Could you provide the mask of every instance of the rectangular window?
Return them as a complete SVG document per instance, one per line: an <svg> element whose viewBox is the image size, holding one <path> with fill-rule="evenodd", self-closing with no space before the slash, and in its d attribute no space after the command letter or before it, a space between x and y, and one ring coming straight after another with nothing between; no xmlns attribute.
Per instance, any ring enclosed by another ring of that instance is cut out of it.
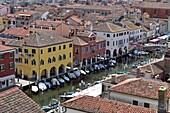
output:
<svg viewBox="0 0 170 113"><path fill-rule="evenodd" d="M63 45L63 49L66 49L66 45Z"/></svg>
<svg viewBox="0 0 170 113"><path fill-rule="evenodd" d="M70 52L69 56L71 59L72 55L71 52Z"/></svg>
<svg viewBox="0 0 170 113"><path fill-rule="evenodd" d="M3 64L0 65L0 70L1 72L5 70L5 65Z"/></svg>
<svg viewBox="0 0 170 113"><path fill-rule="evenodd" d="M138 105L138 101L134 100L133 101L133 105Z"/></svg>
<svg viewBox="0 0 170 113"><path fill-rule="evenodd" d="M144 103L144 107L149 108L150 108L150 104L148 103Z"/></svg>
<svg viewBox="0 0 170 113"><path fill-rule="evenodd" d="M43 50L41 48L41 54L43 54Z"/></svg>
<svg viewBox="0 0 170 113"><path fill-rule="evenodd" d="M100 45L100 49L104 48L103 47L102 42Z"/></svg>
<svg viewBox="0 0 170 113"><path fill-rule="evenodd" d="M21 63L22 63L22 58L18 58L18 62Z"/></svg>
<svg viewBox="0 0 170 113"><path fill-rule="evenodd" d="M25 58L25 64L28 64L28 59Z"/></svg>
<svg viewBox="0 0 170 113"><path fill-rule="evenodd" d="M154 14L157 14L157 10L155 8L154 10Z"/></svg>
<svg viewBox="0 0 170 113"><path fill-rule="evenodd" d="M24 49L24 53L28 53L28 49Z"/></svg>
<svg viewBox="0 0 170 113"><path fill-rule="evenodd" d="M115 37L115 34L113 34L113 37Z"/></svg>
<svg viewBox="0 0 170 113"><path fill-rule="evenodd" d="M32 54L36 54L36 50L34 49L32 49Z"/></svg>
<svg viewBox="0 0 170 113"><path fill-rule="evenodd" d="M54 28L52 28L52 30L57 30Z"/></svg>
<svg viewBox="0 0 170 113"><path fill-rule="evenodd" d="M107 41L107 46L109 46L109 41Z"/></svg>
<svg viewBox="0 0 170 113"><path fill-rule="evenodd" d="M119 40L119 45L122 45L123 44L123 40Z"/></svg>
<svg viewBox="0 0 170 113"><path fill-rule="evenodd" d="M70 49L72 46L72 44L69 44Z"/></svg>
<svg viewBox="0 0 170 113"><path fill-rule="evenodd" d="M103 43L103 47L106 47L106 45L107 44Z"/></svg>
<svg viewBox="0 0 170 113"><path fill-rule="evenodd" d="M168 10L165 10L165 14L168 15Z"/></svg>
<svg viewBox="0 0 170 113"><path fill-rule="evenodd" d="M113 42L113 47L114 45L114 40Z"/></svg>
<svg viewBox="0 0 170 113"><path fill-rule="evenodd" d="M110 34L107 34L107 37L110 37Z"/></svg>
<svg viewBox="0 0 170 113"><path fill-rule="evenodd" d="M10 69L14 69L14 62L10 62Z"/></svg>
<svg viewBox="0 0 170 113"><path fill-rule="evenodd" d="M117 42L116 40L116 44L117 46Z"/></svg>
<svg viewBox="0 0 170 113"><path fill-rule="evenodd" d="M20 48L17 50L20 52L22 52L22 49Z"/></svg>
<svg viewBox="0 0 170 113"><path fill-rule="evenodd" d="M0 60L3 60L4 58L4 54L0 54Z"/></svg>
<svg viewBox="0 0 170 113"><path fill-rule="evenodd" d="M51 52L51 48L48 48L48 52Z"/></svg>
<svg viewBox="0 0 170 113"><path fill-rule="evenodd" d="M59 50L61 50L61 46L59 46Z"/></svg>
<svg viewBox="0 0 170 113"><path fill-rule="evenodd" d="M85 49L83 47L82 49L82 54L86 53L85 52Z"/></svg>
<svg viewBox="0 0 170 113"><path fill-rule="evenodd" d="M78 54L78 49L75 49L75 54Z"/></svg>
<svg viewBox="0 0 170 113"><path fill-rule="evenodd" d="M53 51L56 51L56 47L53 47Z"/></svg>
<svg viewBox="0 0 170 113"><path fill-rule="evenodd" d="M10 54L10 58L13 58L14 55L12 51Z"/></svg>

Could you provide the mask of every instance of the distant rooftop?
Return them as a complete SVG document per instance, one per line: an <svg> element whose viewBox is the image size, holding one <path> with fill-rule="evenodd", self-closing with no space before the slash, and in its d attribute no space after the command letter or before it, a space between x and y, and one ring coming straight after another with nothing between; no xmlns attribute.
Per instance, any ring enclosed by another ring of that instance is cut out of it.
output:
<svg viewBox="0 0 170 113"><path fill-rule="evenodd" d="M13 87L13 88L8 89L0 92L0 112L3 113L45 113L37 103L36 103L24 93L17 87Z"/></svg>
<svg viewBox="0 0 170 113"><path fill-rule="evenodd" d="M73 98L63 103L63 104L65 107L81 111L91 113L157 113L157 111L155 110L142 107L129 104L116 101L104 99L95 97L87 96L80 96Z"/></svg>

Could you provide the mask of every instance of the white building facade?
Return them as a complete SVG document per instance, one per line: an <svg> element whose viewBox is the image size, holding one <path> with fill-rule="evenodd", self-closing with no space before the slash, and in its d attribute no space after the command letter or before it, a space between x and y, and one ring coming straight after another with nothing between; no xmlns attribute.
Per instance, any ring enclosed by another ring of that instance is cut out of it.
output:
<svg viewBox="0 0 170 113"><path fill-rule="evenodd" d="M95 26L93 30L93 33L97 35L95 36L102 38L106 40L106 53L107 57L113 58L114 57L122 55L126 53L127 53L129 44L129 30L125 28L118 26L114 24L110 23L106 22L108 23L105 23ZM91 30L87 31L90 32L90 31ZM103 30L102 28L103 26Z"/></svg>

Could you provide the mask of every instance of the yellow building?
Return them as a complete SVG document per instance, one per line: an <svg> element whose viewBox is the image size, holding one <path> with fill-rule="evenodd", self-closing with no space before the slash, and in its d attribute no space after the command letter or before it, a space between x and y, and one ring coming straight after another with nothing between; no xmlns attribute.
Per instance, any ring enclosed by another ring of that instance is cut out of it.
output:
<svg viewBox="0 0 170 113"><path fill-rule="evenodd" d="M23 42L22 47L18 49L18 54L17 72L20 76L22 75L26 76L29 78L33 78L39 80L40 80L43 78L49 78L52 76L61 74L66 72L66 67L68 66L72 67L73 63L73 44L71 39L69 39L59 36L53 35L55 34L43 33L34 33L29 36L29 37L24 39Z"/></svg>

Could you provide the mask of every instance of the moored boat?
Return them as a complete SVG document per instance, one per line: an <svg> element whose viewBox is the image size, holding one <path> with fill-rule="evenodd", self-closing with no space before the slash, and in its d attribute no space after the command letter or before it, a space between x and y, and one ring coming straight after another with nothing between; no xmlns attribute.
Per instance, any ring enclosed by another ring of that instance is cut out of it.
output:
<svg viewBox="0 0 170 113"><path fill-rule="evenodd" d="M70 82L70 79L65 75L63 75L63 79L67 82Z"/></svg>
<svg viewBox="0 0 170 113"><path fill-rule="evenodd" d="M39 91L37 86L33 86L32 85L31 90L33 93L38 93L38 91Z"/></svg>
<svg viewBox="0 0 170 113"><path fill-rule="evenodd" d="M74 73L70 72L68 75L70 79L76 79L76 75Z"/></svg>
<svg viewBox="0 0 170 113"><path fill-rule="evenodd" d="M79 70L77 69L79 68L74 68L74 74L78 77L80 77L81 74Z"/></svg>
<svg viewBox="0 0 170 113"><path fill-rule="evenodd" d="M48 90L47 89L46 85L42 82L41 82L38 84L38 88L42 91Z"/></svg>
<svg viewBox="0 0 170 113"><path fill-rule="evenodd" d="M80 73L84 76L86 76L86 72L84 70L80 70Z"/></svg>

